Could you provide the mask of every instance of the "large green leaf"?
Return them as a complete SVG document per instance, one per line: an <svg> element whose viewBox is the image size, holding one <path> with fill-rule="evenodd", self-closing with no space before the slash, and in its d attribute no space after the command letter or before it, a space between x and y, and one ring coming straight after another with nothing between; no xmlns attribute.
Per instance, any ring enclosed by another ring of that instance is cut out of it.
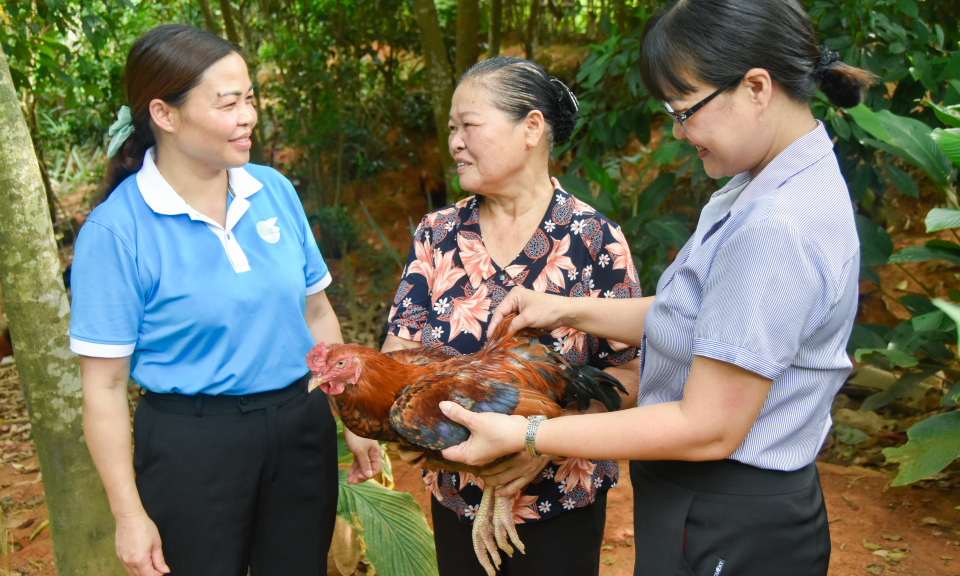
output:
<svg viewBox="0 0 960 576"><path fill-rule="evenodd" d="M932 108L933 108L938 119L948 126L956 128L960 127L960 105L958 105L943 107L928 101L923 102Z"/></svg>
<svg viewBox="0 0 960 576"><path fill-rule="evenodd" d="M960 166L960 128L953 128L949 129L937 129L932 132L931 137L951 161L956 165Z"/></svg>
<svg viewBox="0 0 960 576"><path fill-rule="evenodd" d="M675 173L662 173L647 186L640 194L637 200L637 210L635 215L626 221L623 227L626 234L632 234L636 228L646 221L652 211L656 209L662 202L673 186L675 181Z"/></svg>
<svg viewBox="0 0 960 576"><path fill-rule="evenodd" d="M856 218L856 224L861 246L861 266L878 266L887 264L893 249L893 242L885 229L866 217L858 214Z"/></svg>
<svg viewBox="0 0 960 576"><path fill-rule="evenodd" d="M941 259L960 264L960 246L944 241L931 241L922 246L918 246L906 248L890 256L889 263L923 262Z"/></svg>
<svg viewBox="0 0 960 576"><path fill-rule="evenodd" d="M914 198L919 198L919 190L918 186L911 176L904 171L891 164L887 164L886 169L887 175L892 183L905 195Z"/></svg>
<svg viewBox="0 0 960 576"><path fill-rule="evenodd" d="M589 186L589 180L581 177L568 175L558 175L556 177L561 184L562 188L576 197L580 200L588 204L598 211L605 214L610 214L615 208L611 201L610 196L602 191L595 199Z"/></svg>
<svg viewBox="0 0 960 576"><path fill-rule="evenodd" d="M902 446L882 450L888 462L900 462L900 470L891 485L896 486L903 486L935 475L960 456L960 412L955 411L933 416L918 423L908 430L908 442Z"/></svg>
<svg viewBox="0 0 960 576"><path fill-rule="evenodd" d="M947 229L960 227L960 210L941 208L933 208L927 215L925 221L927 233Z"/></svg>
<svg viewBox="0 0 960 576"><path fill-rule="evenodd" d="M356 529L360 530L365 549L366 559L375 567L378 574L385 576L433 576L438 574L433 536L419 507L410 494L390 490L373 481L351 486L346 483L346 471L341 470L338 506L338 514ZM463 561L473 561L472 557Z"/></svg>
<svg viewBox="0 0 960 576"><path fill-rule="evenodd" d="M864 139L864 143L898 156L924 170L932 180L942 188L954 178L954 166L930 135L931 128L919 120L896 115L888 111L873 112L863 104L847 111L860 127L877 140Z"/></svg>
<svg viewBox="0 0 960 576"><path fill-rule="evenodd" d="M666 215L657 218L647 223L645 229L651 234L666 244L675 248L680 249L689 240L691 233L682 222L672 215Z"/></svg>

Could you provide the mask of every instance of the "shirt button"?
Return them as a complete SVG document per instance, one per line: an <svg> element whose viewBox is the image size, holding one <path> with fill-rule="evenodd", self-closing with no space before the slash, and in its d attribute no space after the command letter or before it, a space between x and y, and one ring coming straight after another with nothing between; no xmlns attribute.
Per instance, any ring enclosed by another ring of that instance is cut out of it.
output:
<svg viewBox="0 0 960 576"><path fill-rule="evenodd" d="M505 280L506 276L505 273L501 272L498 277L498 278L501 282Z"/></svg>
<svg viewBox="0 0 960 576"><path fill-rule="evenodd" d="M249 401L247 397L241 397L240 399L240 403L243 405L247 405Z"/></svg>

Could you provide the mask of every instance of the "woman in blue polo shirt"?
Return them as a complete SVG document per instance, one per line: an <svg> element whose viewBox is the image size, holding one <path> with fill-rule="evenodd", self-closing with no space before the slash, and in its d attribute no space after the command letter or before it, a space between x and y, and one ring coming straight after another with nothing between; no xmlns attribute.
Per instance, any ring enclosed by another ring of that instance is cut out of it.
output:
<svg viewBox="0 0 960 576"><path fill-rule="evenodd" d="M838 55L817 43L811 21L796 0L674 0L648 21L641 44L640 70L644 83L674 119L673 134L696 146L709 176L733 178L704 207L695 233L661 277L655 297L629 300L565 298L514 288L494 314L490 330L510 311L520 311L513 326L567 327L642 347L638 408L607 414L575 416L538 423L500 415L474 414L453 403L441 404L446 413L474 431L469 441L444 452L446 457L474 464L522 449L582 458L632 459L636 536L635 573L659 576L720 575L826 575L830 552L828 523L814 460L831 426L830 403L852 367L844 348L858 307L859 244L849 195L824 125L814 119L808 104L817 86L836 106L855 106L872 75L838 62Z"/></svg>
<svg viewBox="0 0 960 576"><path fill-rule="evenodd" d="M105 486L117 527L117 553L130 575L151 576L172 571L178 576L251 574L323 575L335 518L338 491L335 424L324 396L306 393L306 353L316 341L342 342L338 322L323 291L332 282L290 181L272 169L248 164L251 132L256 120L248 69L234 44L190 26L169 24L145 33L132 47L125 66L128 102L112 129L105 200L91 213L78 238L72 270L71 349L81 356L85 438ZM348 443L357 457L349 478L361 482L379 470L379 446L348 434ZM131 377L144 389L134 420L135 447L131 466L127 381Z"/></svg>

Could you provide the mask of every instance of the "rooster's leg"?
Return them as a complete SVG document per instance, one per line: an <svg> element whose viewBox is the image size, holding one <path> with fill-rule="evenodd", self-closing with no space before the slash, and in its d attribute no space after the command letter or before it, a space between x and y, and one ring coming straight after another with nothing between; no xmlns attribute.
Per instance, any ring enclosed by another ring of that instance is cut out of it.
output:
<svg viewBox="0 0 960 576"><path fill-rule="evenodd" d="M512 557L513 549L508 542L507 537L515 545L520 552L525 554L525 548L518 536L513 519L512 505L509 498L505 497L495 497L493 527L495 538L500 548L504 550L507 555Z"/></svg>
<svg viewBox="0 0 960 576"><path fill-rule="evenodd" d="M493 494L496 487L488 484L485 488L478 511L473 523L472 537L475 553L480 563L489 576L495 576L494 564L499 570L501 559L493 535L494 529L491 520L494 516L494 498ZM493 562L493 566L487 556L488 552ZM511 548L509 553L513 554Z"/></svg>

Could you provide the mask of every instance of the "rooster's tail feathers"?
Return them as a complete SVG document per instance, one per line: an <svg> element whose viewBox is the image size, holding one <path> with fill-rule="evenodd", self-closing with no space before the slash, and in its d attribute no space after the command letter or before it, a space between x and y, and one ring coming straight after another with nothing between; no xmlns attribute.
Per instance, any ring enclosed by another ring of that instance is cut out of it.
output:
<svg viewBox="0 0 960 576"><path fill-rule="evenodd" d="M595 399L599 401L611 412L620 409L622 402L621 393L625 396L627 392L625 388L616 378L597 368L585 365L568 365L565 369L569 372L566 386L564 390L564 400L569 403L576 402L578 409L583 410L589 407L590 400Z"/></svg>

